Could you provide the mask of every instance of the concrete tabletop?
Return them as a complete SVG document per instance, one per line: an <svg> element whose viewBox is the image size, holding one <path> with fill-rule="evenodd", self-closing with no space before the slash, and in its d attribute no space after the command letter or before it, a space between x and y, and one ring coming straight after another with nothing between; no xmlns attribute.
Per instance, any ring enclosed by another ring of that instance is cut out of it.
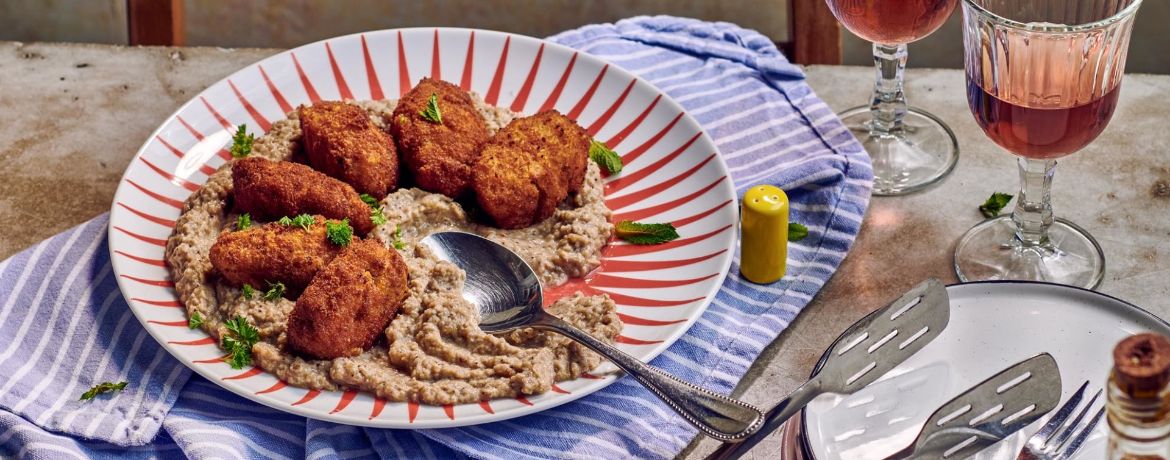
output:
<svg viewBox="0 0 1170 460"><path fill-rule="evenodd" d="M270 49L132 48L113 46L0 42L0 236L0 259L109 210L117 182L136 150L168 115L207 86L246 65L279 51ZM958 237L982 219L976 207L994 191L1015 193L1018 189L1015 159L987 140L967 110L962 70L909 69L906 90L911 103L942 118L956 132L962 153L956 170L938 186L904 197L873 197L852 252L824 289L765 352L736 389L735 395L766 408L804 381L820 354L840 332L868 312L883 305L928 276L955 283L951 255ZM1118 108L1108 129L1090 147L1060 162L1054 183L1053 202L1056 214L1080 224L1097 237L1107 256L1107 273L1100 291L1130 301L1165 318L1170 317L1170 124L1170 76L1127 75ZM810 86L838 112L868 100L874 71L860 67L813 66L806 69ZM713 440L696 439L682 457L700 458L717 446ZM754 456L774 458L778 440L774 436L753 451Z"/></svg>

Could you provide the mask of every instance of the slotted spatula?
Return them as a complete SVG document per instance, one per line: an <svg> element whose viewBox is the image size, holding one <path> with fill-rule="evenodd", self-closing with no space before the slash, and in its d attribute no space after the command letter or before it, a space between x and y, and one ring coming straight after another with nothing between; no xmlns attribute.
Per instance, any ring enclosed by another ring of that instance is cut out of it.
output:
<svg viewBox="0 0 1170 460"><path fill-rule="evenodd" d="M833 344L823 360L823 365L818 373L767 412L763 426L753 435L736 444L724 444L707 459L736 459L748 451L819 395L826 393L850 394L868 385L904 361L939 335L948 323L950 310L949 299L945 288L939 280L932 278L925 281L885 307L870 314L847 329Z"/></svg>
<svg viewBox="0 0 1170 460"><path fill-rule="evenodd" d="M993 376L951 400L935 411L927 421L914 443L888 458L897 460L913 458L946 459L964 459L1018 431L1055 408L1060 401L1062 385L1058 367L1051 355L1043 353L1019 363Z"/></svg>

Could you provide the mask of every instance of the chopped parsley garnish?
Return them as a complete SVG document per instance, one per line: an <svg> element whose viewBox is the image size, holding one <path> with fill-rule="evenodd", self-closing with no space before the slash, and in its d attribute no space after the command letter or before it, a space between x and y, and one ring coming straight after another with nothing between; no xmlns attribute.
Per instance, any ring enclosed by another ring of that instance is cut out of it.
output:
<svg viewBox="0 0 1170 460"><path fill-rule="evenodd" d="M364 193L360 195L361 200L372 208L370 216L373 223L376 226L385 224L387 221L383 212L383 207L379 205L378 200L370 195Z"/></svg>
<svg viewBox="0 0 1170 460"><path fill-rule="evenodd" d="M373 223L376 226L385 224L387 221L381 207L378 207L371 210L371 214L370 216Z"/></svg>
<svg viewBox="0 0 1170 460"><path fill-rule="evenodd" d="M617 237L628 242L639 245L643 245L658 244L667 242L677 239L679 236L676 230L671 223L638 223L627 220L620 222L615 226Z"/></svg>
<svg viewBox="0 0 1170 460"><path fill-rule="evenodd" d="M802 224L798 223L788 223L788 241L792 242L799 241L803 239L808 236L808 230L806 226Z"/></svg>
<svg viewBox="0 0 1170 460"><path fill-rule="evenodd" d="M204 321L202 317L198 311L193 311L189 316L188 325L189 329L196 329L200 327Z"/></svg>
<svg viewBox="0 0 1170 460"><path fill-rule="evenodd" d="M242 124L238 126L237 130L232 139L232 145L230 148L230 152L233 158L243 158L248 156L251 152L254 139L254 135L246 133L246 125Z"/></svg>
<svg viewBox="0 0 1170 460"><path fill-rule="evenodd" d="M298 226L305 230L309 230L311 226L315 223L315 218L309 214L302 214L292 218L285 216L278 221L281 225L288 226Z"/></svg>
<svg viewBox="0 0 1170 460"><path fill-rule="evenodd" d="M993 218L999 215L1003 208L1013 199L1013 195L999 192L994 192L979 208L980 212L987 218Z"/></svg>
<svg viewBox="0 0 1170 460"><path fill-rule="evenodd" d="M437 95L436 93L432 93L429 98L426 107L418 114L425 120L438 124L443 124L441 114L438 103Z"/></svg>
<svg viewBox="0 0 1170 460"><path fill-rule="evenodd" d="M82 394L79 400L82 401L91 401L99 394L111 393L121 391L128 385L128 382L124 381L118 383L104 382L94 386Z"/></svg>
<svg viewBox="0 0 1170 460"><path fill-rule="evenodd" d="M247 300L251 300L255 295L255 289L249 284L244 284L242 287L242 293L243 297Z"/></svg>
<svg viewBox="0 0 1170 460"><path fill-rule="evenodd" d="M406 243L402 239L402 231L401 227L396 225L394 234L394 238L392 244L394 248L400 250L405 249Z"/></svg>
<svg viewBox="0 0 1170 460"><path fill-rule="evenodd" d="M621 171L623 166L621 157L617 153L610 149L603 143L594 139L591 143L589 150L589 157L600 166L604 168L609 174L616 174Z"/></svg>
<svg viewBox="0 0 1170 460"><path fill-rule="evenodd" d="M326 221L326 235L329 241L334 244L340 246L346 246L350 244L352 240L353 230L346 218L339 222L335 221Z"/></svg>
<svg viewBox="0 0 1170 460"><path fill-rule="evenodd" d="M250 215L248 212L243 214L237 217L236 227L237 231L241 230L245 230L251 227L252 224Z"/></svg>
<svg viewBox="0 0 1170 460"><path fill-rule="evenodd" d="M291 219L286 214L281 220L281 225L288 226L293 226L300 227L304 229L308 229L317 222L317 219L312 218L312 215L308 214L303 214Z"/></svg>
<svg viewBox="0 0 1170 460"><path fill-rule="evenodd" d="M252 360L252 346L259 341L258 330L251 326L244 317L238 315L224 323L228 332L221 336L221 346L228 354L226 361L233 369L240 369L251 364Z"/></svg>
<svg viewBox="0 0 1170 460"><path fill-rule="evenodd" d="M270 282L268 283L269 287L268 290L263 294L263 298L267 300L276 300L281 298L284 294L286 287L283 282L278 282L274 283Z"/></svg>

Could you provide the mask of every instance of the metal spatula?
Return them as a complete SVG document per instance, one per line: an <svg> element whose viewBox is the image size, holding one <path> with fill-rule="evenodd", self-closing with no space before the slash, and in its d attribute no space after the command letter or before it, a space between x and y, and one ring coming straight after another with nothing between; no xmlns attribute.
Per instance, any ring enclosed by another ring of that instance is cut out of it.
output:
<svg viewBox="0 0 1170 460"><path fill-rule="evenodd" d="M964 459L1014 433L1038 419L1056 407L1060 400L1062 384L1057 364L1050 354L1043 353L1019 363L982 382L946 403L931 415L914 443L889 458L894 459L922 458L937 459Z"/></svg>
<svg viewBox="0 0 1170 460"><path fill-rule="evenodd" d="M904 361L939 335L948 323L950 310L949 299L945 288L939 280L931 278L925 281L885 307L870 314L850 327L837 339L823 358L819 372L767 412L763 426L754 434L738 444L725 444L712 454L709 459L736 459L748 451L819 395L825 393L850 394L868 385Z"/></svg>

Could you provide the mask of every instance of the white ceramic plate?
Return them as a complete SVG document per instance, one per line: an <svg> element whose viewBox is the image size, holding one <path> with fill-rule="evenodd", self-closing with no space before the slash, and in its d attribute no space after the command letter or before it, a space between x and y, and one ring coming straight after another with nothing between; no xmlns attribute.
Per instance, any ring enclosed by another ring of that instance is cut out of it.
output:
<svg viewBox="0 0 1170 460"><path fill-rule="evenodd" d="M1060 367L1063 388L1062 403L1087 379L1092 392L1103 387L1112 364L1111 350L1117 342L1134 333L1150 331L1170 335L1169 323L1126 302L1091 291L1060 285L1018 282L987 282L948 286L952 310L949 325L939 337L876 383L850 396L822 395L804 410L804 451L819 460L854 459L881 459L912 443L928 416L943 403L973 385L1019 361L1043 352L1051 353ZM1030 435L1039 429L1047 416L971 458L978 459L1014 459ZM1104 459L1107 425L1102 421L1075 458Z"/></svg>
<svg viewBox="0 0 1170 460"><path fill-rule="evenodd" d="M450 427L502 420L543 410L585 396L615 381L613 376L592 376L559 384L545 395L442 407L380 401L365 393L311 391L287 385L258 368L234 370L220 360L221 351L207 333L189 330L163 261L163 248L182 206L182 201L231 156L224 150L237 124L247 124L250 132L263 132L296 106L318 100L398 98L423 76L442 78L483 95L487 102L529 114L552 107L577 120L589 133L623 155L626 165L621 174L607 179L606 198L616 220L674 222L682 238L668 244L636 247L614 242L604 252L603 265L591 278L545 294L556 297L578 289L611 294L625 323L618 347L647 362L671 345L700 316L724 279L731 261L737 212L731 180L713 142L681 107L650 84L595 57L534 38L480 30L429 28L378 31L329 39L283 52L247 67L206 89L168 118L142 147L125 173L114 199L109 232L111 256L122 292L143 326L175 357L205 377L238 394L277 409L332 422L394 428Z"/></svg>

